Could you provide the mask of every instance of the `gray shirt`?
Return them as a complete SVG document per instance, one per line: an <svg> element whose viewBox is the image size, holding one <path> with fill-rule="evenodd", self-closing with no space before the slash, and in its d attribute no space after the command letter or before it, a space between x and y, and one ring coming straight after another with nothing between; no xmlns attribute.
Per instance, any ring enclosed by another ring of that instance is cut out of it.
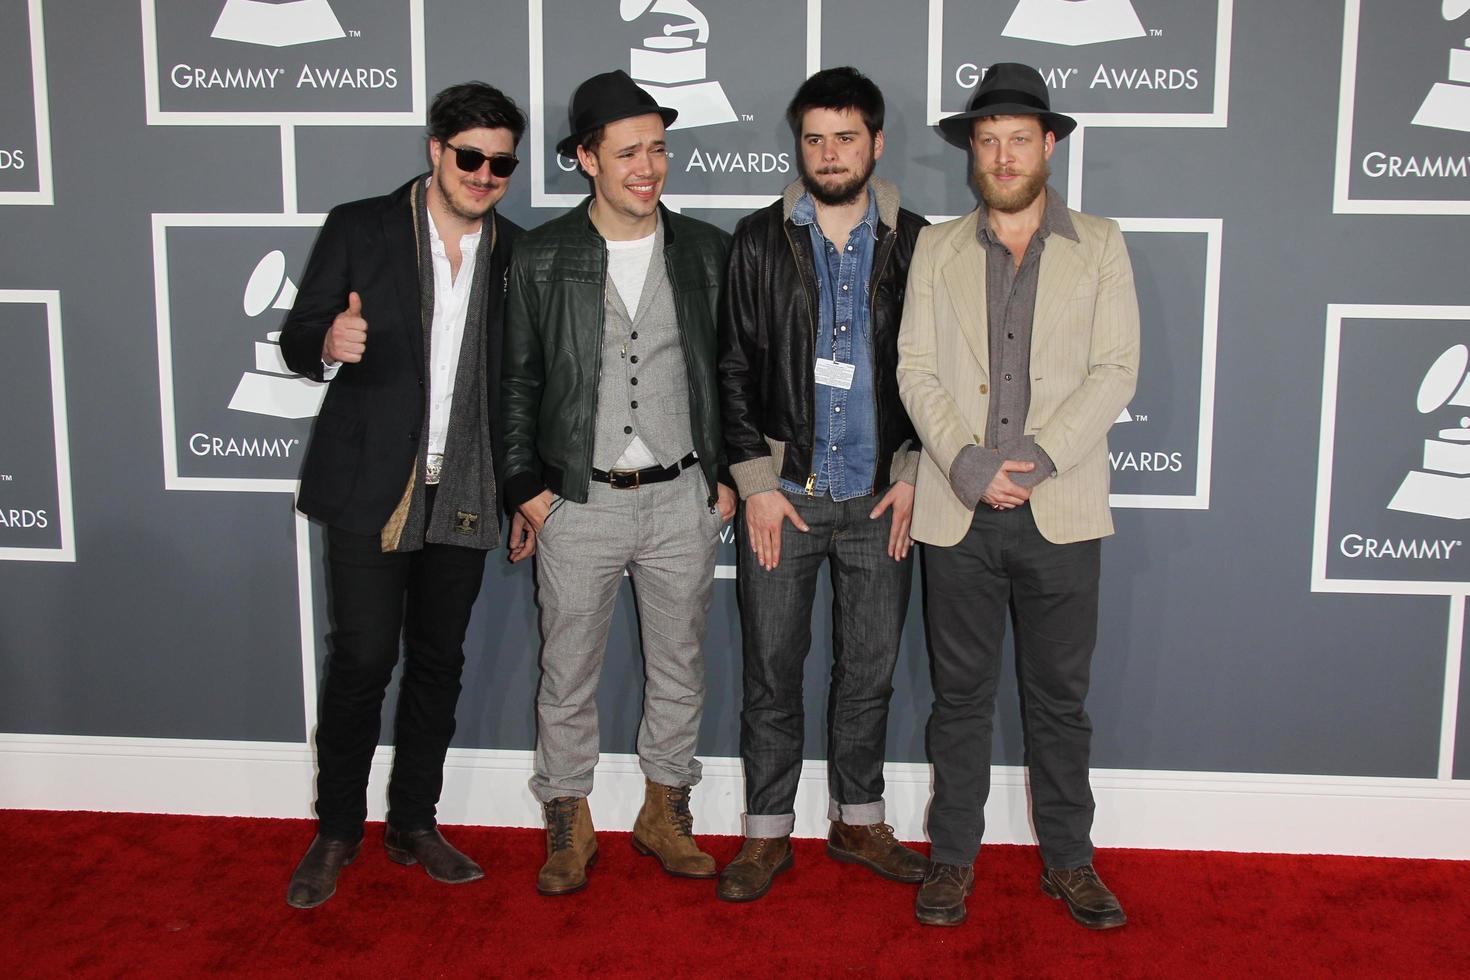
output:
<svg viewBox="0 0 1470 980"><path fill-rule="evenodd" d="M1028 488L1055 474L1055 467L1049 456L1024 429L1030 401L1029 360L1041 254L1051 233L1079 240L1061 195L1048 186L1041 221L1018 265L1012 252L988 227L988 210L982 201L978 208L977 240L986 253L986 290L991 389L984 444L964 448L956 458L949 474L952 487L965 506L973 508L1006 459L1036 464L1030 473L1010 473L1011 481Z"/></svg>

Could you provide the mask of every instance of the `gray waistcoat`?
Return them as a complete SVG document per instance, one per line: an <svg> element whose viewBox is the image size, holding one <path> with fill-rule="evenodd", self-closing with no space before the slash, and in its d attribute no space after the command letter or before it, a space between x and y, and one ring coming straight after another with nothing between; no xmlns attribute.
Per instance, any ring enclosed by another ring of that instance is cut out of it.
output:
<svg viewBox="0 0 1470 980"><path fill-rule="evenodd" d="M660 221L637 316L631 317L612 282L604 279L605 314L593 466L606 471L614 466L637 434L662 466L670 466L693 451L687 370L678 328L675 303L663 253L664 230Z"/></svg>

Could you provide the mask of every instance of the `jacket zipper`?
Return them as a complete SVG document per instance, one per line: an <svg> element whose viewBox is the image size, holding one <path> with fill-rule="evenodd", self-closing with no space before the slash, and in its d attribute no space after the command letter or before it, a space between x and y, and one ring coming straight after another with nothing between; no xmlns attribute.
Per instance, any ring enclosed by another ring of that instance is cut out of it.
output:
<svg viewBox="0 0 1470 980"><path fill-rule="evenodd" d="M676 327L686 364L686 371L692 402L693 398L695 371L684 326L679 314L679 301L680 295L677 289L672 265L669 260L666 244L663 256L666 274L675 303ZM717 486L709 486L710 495L707 501L711 513L716 513L716 504L718 500ZM698 452L698 434L695 427L693 406L691 405L691 438ZM665 232L667 238L667 226Z"/></svg>
<svg viewBox="0 0 1470 980"><path fill-rule="evenodd" d="M597 409L600 395L601 357L605 340L606 318L606 308L608 300L608 255L606 242L599 237L603 242L600 252L600 259L602 286L602 301L599 307L599 316L598 343L596 347L598 354L598 369L595 373L592 391L591 432L587 443L585 455L586 462L585 469L590 493L591 472L593 467L596 433Z"/></svg>
<svg viewBox="0 0 1470 980"><path fill-rule="evenodd" d="M806 307L811 328L812 348L814 352L818 333L818 327L816 317L812 311L811 302L807 287L807 281L796 245L787 226L787 222L783 218L782 225L783 233L792 252L794 263L798 271L802 276L803 287L802 292L803 300ZM812 471L805 482L804 490L807 495L813 495L817 475ZM815 451L815 441L813 437L813 454ZM815 425L813 408L813 426Z"/></svg>

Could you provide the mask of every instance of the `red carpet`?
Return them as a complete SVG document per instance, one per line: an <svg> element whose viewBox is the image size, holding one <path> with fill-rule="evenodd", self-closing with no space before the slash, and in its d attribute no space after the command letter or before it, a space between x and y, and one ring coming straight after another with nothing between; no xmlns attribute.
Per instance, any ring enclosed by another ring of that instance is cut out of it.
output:
<svg viewBox="0 0 1470 980"><path fill-rule="evenodd" d="M180 977L201 975L403 977L783 977L1470 977L1470 863L1118 850L1099 853L1098 868L1130 912L1129 926L1101 934L1083 930L1037 888L1037 856L1032 848L987 846L981 855L968 921L955 930L919 926L912 917L914 888L881 881L865 870L826 859L820 841L798 841L796 864L760 902L738 906L715 901L713 883L673 879L632 851L626 834L600 833L601 859L586 890L569 898L540 898L532 887L544 836L533 830L449 827L449 838L487 867L485 881L448 887L386 860L379 825L370 825L362 855L345 871L336 897L315 911L297 911L283 904L286 880L313 833L307 822L142 815L0 811L0 830L11 854L0 888L0 969L5 977ZM734 838L709 838L708 844L722 864L739 848Z"/></svg>

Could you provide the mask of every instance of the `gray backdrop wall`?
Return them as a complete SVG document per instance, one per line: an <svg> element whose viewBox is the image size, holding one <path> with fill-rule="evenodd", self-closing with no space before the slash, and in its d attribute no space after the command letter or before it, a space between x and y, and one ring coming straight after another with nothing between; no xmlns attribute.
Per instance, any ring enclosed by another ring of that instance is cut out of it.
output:
<svg viewBox="0 0 1470 980"><path fill-rule="evenodd" d="M1054 184L1075 206L1122 221L1136 270L1145 338L1138 395L1111 435L1118 534L1105 545L1101 638L1093 674L1094 766L1111 770L1374 777L1412 797L1431 785L1463 804L1470 772L1470 695L1460 669L1470 577L1466 354L1470 333L1464 215L1470 212L1470 19L1432 0L1015 0L885 3L878 0L697 0L695 14L646 13L624 22L616 0L334 0L271 8L238 0L0 1L0 731L27 736L305 743L328 622L319 531L293 515L291 492L320 391L285 374L272 341L323 214L335 203L385 192L426 167L421 128L427 96L459 79L486 78L527 106L532 122L503 212L532 227L579 199L586 185L554 151L574 84L596 70L630 68L685 110L690 125L673 131L668 203L728 229L793 178L793 143L781 112L794 87L814 68L854 63L883 86L889 105L882 175L900 184L908 207L938 218L971 209L964 155L941 141L931 124L961 107L986 63L1022 59L1049 73L1056 106L1084 124L1054 159ZM475 613L456 746L524 751L533 745L537 636L532 569L494 562ZM732 580L721 579L711 619L703 755L736 756L740 634ZM632 752L642 674L629 595L616 618L601 697L604 752ZM930 696L918 589L896 681L888 752L894 763L921 763ZM808 672L808 757L821 759L830 614L819 609ZM995 763L1021 762L1013 683L1002 695ZM654 39L701 16L705 27L674 30L692 61L670 61Z"/></svg>

